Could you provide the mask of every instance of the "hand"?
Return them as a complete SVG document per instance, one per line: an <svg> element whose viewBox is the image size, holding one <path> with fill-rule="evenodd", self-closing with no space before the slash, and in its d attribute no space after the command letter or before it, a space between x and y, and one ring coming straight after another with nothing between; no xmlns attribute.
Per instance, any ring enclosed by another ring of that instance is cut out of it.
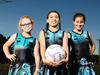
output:
<svg viewBox="0 0 100 75"><path fill-rule="evenodd" d="M36 69L34 73L34 75L38 75L39 71L39 69Z"/></svg>
<svg viewBox="0 0 100 75"><path fill-rule="evenodd" d="M49 61L48 66L53 67L55 66L55 62Z"/></svg>
<svg viewBox="0 0 100 75"><path fill-rule="evenodd" d="M51 61L46 59L45 61L45 65L46 64L50 67L56 67L60 66L64 64L66 64L67 60L66 62L66 59L62 59L61 61L56 61L58 62Z"/></svg>
<svg viewBox="0 0 100 75"><path fill-rule="evenodd" d="M13 61L17 58L14 57L17 55L13 54L11 54L6 57L12 61Z"/></svg>
<svg viewBox="0 0 100 75"><path fill-rule="evenodd" d="M68 60L67 59L63 59L59 62L62 63L64 65L68 64Z"/></svg>
<svg viewBox="0 0 100 75"><path fill-rule="evenodd" d="M90 49L89 51L90 55L93 55L93 51Z"/></svg>
<svg viewBox="0 0 100 75"><path fill-rule="evenodd" d="M67 63L66 59L62 59L61 61L55 62L55 67L61 66L62 65L66 65L68 62Z"/></svg>
<svg viewBox="0 0 100 75"><path fill-rule="evenodd" d="M52 67L56 64L51 60L45 59L43 61L44 65L48 65L48 66Z"/></svg>

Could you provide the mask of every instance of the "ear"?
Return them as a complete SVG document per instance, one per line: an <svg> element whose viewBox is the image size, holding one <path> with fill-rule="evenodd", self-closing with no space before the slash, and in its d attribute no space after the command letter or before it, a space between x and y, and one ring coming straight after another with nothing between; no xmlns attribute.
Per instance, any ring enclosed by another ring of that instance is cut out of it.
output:
<svg viewBox="0 0 100 75"><path fill-rule="evenodd" d="M47 18L46 22L48 23L49 22Z"/></svg>
<svg viewBox="0 0 100 75"><path fill-rule="evenodd" d="M75 22L76 21L73 21L73 26Z"/></svg>
<svg viewBox="0 0 100 75"><path fill-rule="evenodd" d="M23 27L21 25L20 30L23 31Z"/></svg>

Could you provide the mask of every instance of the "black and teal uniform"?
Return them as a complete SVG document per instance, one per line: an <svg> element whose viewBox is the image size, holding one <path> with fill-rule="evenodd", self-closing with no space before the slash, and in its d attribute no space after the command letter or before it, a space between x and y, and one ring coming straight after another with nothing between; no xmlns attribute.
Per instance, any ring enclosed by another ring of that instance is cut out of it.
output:
<svg viewBox="0 0 100 75"><path fill-rule="evenodd" d="M60 30L56 31L57 32L52 32L52 31L48 29L47 31L44 30L45 35L46 47L46 48L51 45L56 44L63 46L62 45L63 41L64 31ZM67 75L67 72L66 65L63 65L55 68L51 67L50 68L47 64L44 71L44 75Z"/></svg>
<svg viewBox="0 0 100 75"><path fill-rule="evenodd" d="M34 50L35 40L37 40L33 37L31 37L27 38L23 36L22 35L21 33L17 33L15 41L12 46L12 50L13 48L12 52L15 53L16 57L16 60L12 62L10 66L9 73L8 75L33 75L33 71L35 66L34 63L35 65L34 56L34 52L33 54Z"/></svg>
<svg viewBox="0 0 100 75"><path fill-rule="evenodd" d="M64 33L64 31L59 30L55 32L53 32L48 29L47 31L44 31L45 33L46 47L46 48L51 45L54 44L58 44L62 46L63 39Z"/></svg>
<svg viewBox="0 0 100 75"><path fill-rule="evenodd" d="M76 75L77 75L78 68L80 59L84 57L85 58L88 60L89 56L89 41L90 43L88 31L84 31L80 34L77 33L73 31L71 31L70 34L69 43L71 47L70 56L69 61L69 65L70 63L69 67L71 71L72 72L70 73L74 73L70 75ZM75 72L73 72L73 71L74 71ZM76 74L75 74L75 73L76 73Z"/></svg>

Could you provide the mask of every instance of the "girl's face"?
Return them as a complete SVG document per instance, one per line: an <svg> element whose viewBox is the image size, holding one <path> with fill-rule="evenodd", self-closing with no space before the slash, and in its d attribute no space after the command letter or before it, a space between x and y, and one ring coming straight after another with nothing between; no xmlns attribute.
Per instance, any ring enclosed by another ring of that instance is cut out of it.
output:
<svg viewBox="0 0 100 75"><path fill-rule="evenodd" d="M57 26L59 23L59 17L57 13L53 12L48 15L47 23L49 23L49 25L53 27L57 27Z"/></svg>
<svg viewBox="0 0 100 75"><path fill-rule="evenodd" d="M76 17L74 21L73 20L74 27L75 29L80 31L81 30L83 29L85 23L83 19L83 17Z"/></svg>
<svg viewBox="0 0 100 75"><path fill-rule="evenodd" d="M33 25L32 21L28 18L23 18L21 24L21 29L23 32L27 32L27 33L31 31L33 29Z"/></svg>

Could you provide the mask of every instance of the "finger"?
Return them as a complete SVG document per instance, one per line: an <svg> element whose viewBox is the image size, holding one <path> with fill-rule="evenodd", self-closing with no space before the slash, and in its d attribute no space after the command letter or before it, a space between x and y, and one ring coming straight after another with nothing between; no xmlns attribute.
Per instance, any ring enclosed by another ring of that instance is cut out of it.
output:
<svg viewBox="0 0 100 75"><path fill-rule="evenodd" d="M14 61L10 58L9 58L11 62Z"/></svg>
<svg viewBox="0 0 100 75"><path fill-rule="evenodd" d="M11 62L12 61L16 59L14 55L12 54L10 57Z"/></svg>
<svg viewBox="0 0 100 75"><path fill-rule="evenodd" d="M11 56L13 57L10 59L15 60L16 59L15 56Z"/></svg>
<svg viewBox="0 0 100 75"><path fill-rule="evenodd" d="M11 54L15 57L17 55L13 54Z"/></svg>

